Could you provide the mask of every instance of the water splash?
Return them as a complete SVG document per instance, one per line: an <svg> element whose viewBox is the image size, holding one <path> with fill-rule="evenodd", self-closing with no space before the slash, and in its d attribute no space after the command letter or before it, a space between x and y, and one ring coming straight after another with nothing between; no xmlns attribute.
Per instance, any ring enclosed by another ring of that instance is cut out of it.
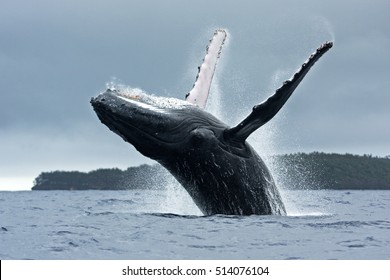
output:
<svg viewBox="0 0 390 280"><path fill-rule="evenodd" d="M324 38L329 41L335 42L336 38L333 25L331 23L328 19L323 16L314 16L313 19L314 23L311 25L313 30L313 33L320 37L319 39L323 40Z"/></svg>
<svg viewBox="0 0 390 280"><path fill-rule="evenodd" d="M190 196L186 191L174 177L168 172L165 169L161 168L159 173L155 175L160 177L162 182L164 182L165 195L160 199L160 213L173 213L181 215L203 215L199 209L195 204Z"/></svg>
<svg viewBox="0 0 390 280"><path fill-rule="evenodd" d="M220 89L218 76L215 76L213 80L210 90L210 94L208 100L205 110L209 112L215 116L220 119L223 119L222 100L221 87Z"/></svg>
<svg viewBox="0 0 390 280"><path fill-rule="evenodd" d="M178 98L158 96L153 94L150 94L139 88L132 87L121 84L116 82L116 80L112 80L106 84L106 88L110 90L116 92L117 95L128 99L135 100L151 105L157 108L163 109L167 109L182 108L188 106L193 106L193 105L184 100L176 99Z"/></svg>
<svg viewBox="0 0 390 280"><path fill-rule="evenodd" d="M110 81L106 82L105 87L105 89L109 89L113 91L117 89L117 87L125 87L117 77L111 77Z"/></svg>
<svg viewBox="0 0 390 280"><path fill-rule="evenodd" d="M313 216L324 217L333 215L329 210L321 200L323 200L324 195L324 191L302 190L296 191L284 190L283 194L285 199L289 202L289 206L288 216L297 217L304 217L308 216L309 217Z"/></svg>
<svg viewBox="0 0 390 280"><path fill-rule="evenodd" d="M309 168L304 167L297 178L289 178L285 171L288 163L279 161L274 156L282 153L277 145L279 137L287 137L281 133L280 128L285 121L285 116L286 110L281 110L270 123L266 124L263 129L260 129L250 137L249 141L267 164L278 188L280 192L288 214L290 216L305 216L314 213L313 215L324 215L323 209L319 209L313 210L306 207L300 208L299 197L294 197L299 193L290 191L292 186L288 184L293 180L295 186L299 185L300 189L304 189L308 190L303 194L308 200L312 200L314 205L318 197L310 190L317 187L316 176L319 174L311 174ZM324 42L325 41L335 41L335 34L333 26L328 19L322 16L313 16L310 20L312 23L310 28L312 29L311 35L307 37L311 44L314 41ZM293 68L285 67L276 70L271 77L267 91L271 93L270 95L288 79L295 72ZM296 139L294 144L299 150L299 144ZM302 192L298 194L302 197Z"/></svg>

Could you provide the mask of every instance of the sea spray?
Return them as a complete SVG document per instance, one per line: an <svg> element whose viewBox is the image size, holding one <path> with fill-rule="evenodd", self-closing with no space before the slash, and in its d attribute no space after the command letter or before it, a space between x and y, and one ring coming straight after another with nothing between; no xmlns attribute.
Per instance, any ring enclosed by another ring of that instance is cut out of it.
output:
<svg viewBox="0 0 390 280"><path fill-rule="evenodd" d="M317 34L319 40L323 41L325 39L324 38L334 43L336 39L334 28L332 24L328 19L323 16L322 16L316 15L318 16L313 16L313 21L315 22L311 25L314 34Z"/></svg>
<svg viewBox="0 0 390 280"><path fill-rule="evenodd" d="M160 201L160 211L163 213L172 213L182 215L203 215L199 209L195 204L190 196L186 191L180 184L169 172L162 168L161 167L161 172L156 175L161 178L165 185L165 196L162 197Z"/></svg>
<svg viewBox="0 0 390 280"><path fill-rule="evenodd" d="M223 114L222 105L222 99L221 88L220 88L218 76L213 77L213 82L210 89L210 94L208 100L208 102L205 109L212 114L218 118L222 120L224 118Z"/></svg>

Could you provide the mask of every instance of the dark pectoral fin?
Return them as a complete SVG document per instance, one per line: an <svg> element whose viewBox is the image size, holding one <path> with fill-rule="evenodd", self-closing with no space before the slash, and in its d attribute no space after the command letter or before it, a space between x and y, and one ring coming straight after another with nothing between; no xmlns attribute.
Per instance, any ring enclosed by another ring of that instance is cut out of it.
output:
<svg viewBox="0 0 390 280"><path fill-rule="evenodd" d="M290 80L285 81L281 87L276 90L275 94L270 97L264 102L258 105L254 106L253 110L250 115L241 122L241 123L234 127L225 131L225 138L237 142L243 142L250 134L273 118L282 107L305 76L317 60L334 45L332 42L326 42L317 49L294 75Z"/></svg>

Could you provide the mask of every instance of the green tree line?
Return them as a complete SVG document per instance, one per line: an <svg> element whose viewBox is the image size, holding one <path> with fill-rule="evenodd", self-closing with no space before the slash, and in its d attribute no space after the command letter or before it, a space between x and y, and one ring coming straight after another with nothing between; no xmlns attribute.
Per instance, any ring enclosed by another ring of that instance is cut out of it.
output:
<svg viewBox="0 0 390 280"><path fill-rule="evenodd" d="M316 152L312 153L299 153L274 156L271 161L277 176L278 182L288 189L359 189L390 190L390 157L374 157L370 155L332 154ZM170 177L160 165L143 165L136 167L131 167L125 170L121 170L117 168L107 169L100 169L89 172L69 171L42 172L34 181L33 190L116 190L165 188Z"/></svg>
<svg viewBox="0 0 390 280"><path fill-rule="evenodd" d="M315 152L310 154L300 153L276 156L275 161L281 175L281 179L286 187L292 189L303 189L308 187L319 189L371 189L380 190L386 189L390 190L390 157L376 157L369 155L336 154L334 153L330 154Z"/></svg>
<svg viewBox="0 0 390 280"><path fill-rule="evenodd" d="M88 172L70 171L64 171L42 172L34 181L34 185L32 190L117 190L140 189L161 188L165 187L164 182L166 175L165 171L158 165L143 165L136 167L130 167L126 170L122 170L117 168L107 169L100 169Z"/></svg>

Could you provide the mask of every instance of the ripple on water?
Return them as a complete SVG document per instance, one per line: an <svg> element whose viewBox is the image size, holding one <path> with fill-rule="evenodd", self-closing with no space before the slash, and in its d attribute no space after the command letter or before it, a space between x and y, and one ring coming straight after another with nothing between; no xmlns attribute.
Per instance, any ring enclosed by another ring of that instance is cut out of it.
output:
<svg viewBox="0 0 390 280"><path fill-rule="evenodd" d="M111 199L107 199L99 200L98 203L100 205L105 205L122 204L134 204L135 202L134 200L128 199L121 199L109 198Z"/></svg>

